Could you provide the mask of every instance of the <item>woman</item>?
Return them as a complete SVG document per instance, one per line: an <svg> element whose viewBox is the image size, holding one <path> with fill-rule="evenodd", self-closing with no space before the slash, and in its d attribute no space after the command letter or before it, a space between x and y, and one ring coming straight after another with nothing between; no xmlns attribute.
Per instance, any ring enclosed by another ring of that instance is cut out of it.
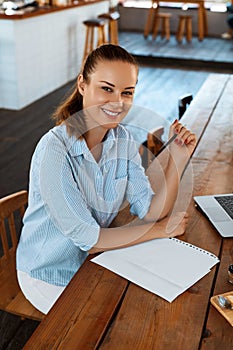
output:
<svg viewBox="0 0 233 350"><path fill-rule="evenodd" d="M230 4L230 2L226 4L227 11L229 14L226 21L228 25L228 29L229 28L227 32L224 33L220 36L224 39L232 39L233 37L233 0Z"/></svg>
<svg viewBox="0 0 233 350"><path fill-rule="evenodd" d="M24 224L17 252L17 266L19 283L24 294L33 305L46 314L89 254L130 245L157 238L180 235L184 233L187 222L187 215L183 213L174 214L172 227L169 231L167 227L169 219L168 215L174 204L178 189L180 175L196 144L196 136L176 121L171 126L170 135L177 133L176 139L170 146L170 154L165 175L166 186L161 186L155 195L141 165L141 161L136 144L126 129L120 124L132 104L138 77L138 66L133 57L121 47L113 45L103 45L89 55L81 73L78 77L75 91L58 108L54 115L57 126L44 135L37 146L32 159L29 186L29 204L24 217ZM131 213L139 218L131 224L120 227L108 228L126 199L129 203Z"/></svg>

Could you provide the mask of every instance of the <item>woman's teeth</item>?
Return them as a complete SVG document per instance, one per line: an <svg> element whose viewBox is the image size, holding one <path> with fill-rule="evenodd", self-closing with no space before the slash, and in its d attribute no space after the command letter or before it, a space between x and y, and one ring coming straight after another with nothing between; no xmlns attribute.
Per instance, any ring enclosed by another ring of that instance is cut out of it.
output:
<svg viewBox="0 0 233 350"><path fill-rule="evenodd" d="M104 109L103 108L104 113L105 113L110 116L112 117L116 117L121 113L119 112L114 112Z"/></svg>

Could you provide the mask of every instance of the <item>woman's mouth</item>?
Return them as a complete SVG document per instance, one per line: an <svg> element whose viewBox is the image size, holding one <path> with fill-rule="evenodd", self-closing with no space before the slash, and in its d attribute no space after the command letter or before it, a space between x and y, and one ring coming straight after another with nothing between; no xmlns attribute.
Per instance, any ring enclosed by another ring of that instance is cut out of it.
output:
<svg viewBox="0 0 233 350"><path fill-rule="evenodd" d="M102 110L108 117L112 119L116 119L121 113L121 111L113 111L103 108L102 109Z"/></svg>

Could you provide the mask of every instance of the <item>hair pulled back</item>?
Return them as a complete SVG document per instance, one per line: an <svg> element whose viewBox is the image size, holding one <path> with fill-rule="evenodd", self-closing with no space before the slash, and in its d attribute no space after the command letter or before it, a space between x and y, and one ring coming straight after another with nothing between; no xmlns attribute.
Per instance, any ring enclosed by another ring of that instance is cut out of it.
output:
<svg viewBox="0 0 233 350"><path fill-rule="evenodd" d="M128 53L125 49L117 45L110 44L106 44L98 47L94 50L88 55L86 60L80 73L83 75L83 78L86 83L89 83L90 75L95 72L97 64L101 61L119 61L128 63L134 65L138 68L138 64L132 55ZM76 83L74 90L65 99L58 107L55 111L52 117L56 122L57 126L60 124L72 115L82 110L83 108L83 97L80 93Z"/></svg>

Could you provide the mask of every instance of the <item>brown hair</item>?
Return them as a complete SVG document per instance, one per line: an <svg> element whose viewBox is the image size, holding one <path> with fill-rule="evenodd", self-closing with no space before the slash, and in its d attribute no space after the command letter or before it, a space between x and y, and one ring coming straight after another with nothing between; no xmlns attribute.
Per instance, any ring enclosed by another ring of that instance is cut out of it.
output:
<svg viewBox="0 0 233 350"><path fill-rule="evenodd" d="M129 63L136 66L138 70L138 64L132 55L130 54L124 49L117 45L107 44L99 47L91 52L88 56L84 64L81 72L79 73L83 75L84 81L89 82L90 74L94 72L96 68L97 63L101 61L119 61ZM69 95L65 99L58 107L52 116L58 126L60 124L72 115L82 110L83 108L83 96L79 93L78 88L76 84L73 92Z"/></svg>

